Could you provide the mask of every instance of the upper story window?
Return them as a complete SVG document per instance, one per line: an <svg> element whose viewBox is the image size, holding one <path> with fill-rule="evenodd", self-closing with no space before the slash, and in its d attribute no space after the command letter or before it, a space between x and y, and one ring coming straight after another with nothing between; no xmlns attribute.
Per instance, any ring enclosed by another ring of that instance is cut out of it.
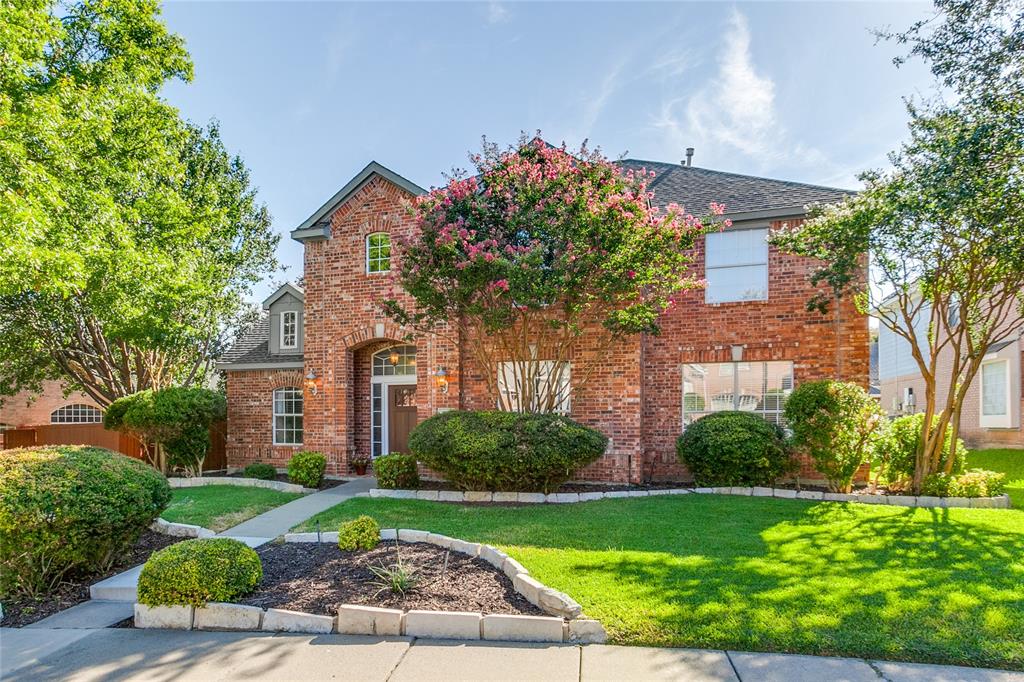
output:
<svg viewBox="0 0 1024 682"><path fill-rule="evenodd" d="M301 445L303 441L303 393L301 388L295 387L277 388L273 393L273 445Z"/></svg>
<svg viewBox="0 0 1024 682"><path fill-rule="evenodd" d="M297 348L298 342L298 311L284 311L281 315L281 340L280 344L282 349L292 349Z"/></svg>
<svg viewBox="0 0 1024 682"><path fill-rule="evenodd" d="M766 300L768 296L768 229L750 229L746 230L732 230L707 234L705 241L705 277L707 284L705 291L705 303L715 303Z"/></svg>
<svg viewBox="0 0 1024 682"><path fill-rule="evenodd" d="M375 233L367 236L366 241L366 269L367 273L378 273L391 271L391 244L390 235L386 233Z"/></svg>
<svg viewBox="0 0 1024 682"><path fill-rule="evenodd" d="M981 405L979 425L984 428L1006 428L1011 426L1010 393L1010 364L1008 359L997 359L983 362L980 372L980 395Z"/></svg>
<svg viewBox="0 0 1024 682"><path fill-rule="evenodd" d="M102 412L97 408L93 406L85 404L69 404L61 407L51 413L50 418L50 424L74 424L97 423L102 422Z"/></svg>

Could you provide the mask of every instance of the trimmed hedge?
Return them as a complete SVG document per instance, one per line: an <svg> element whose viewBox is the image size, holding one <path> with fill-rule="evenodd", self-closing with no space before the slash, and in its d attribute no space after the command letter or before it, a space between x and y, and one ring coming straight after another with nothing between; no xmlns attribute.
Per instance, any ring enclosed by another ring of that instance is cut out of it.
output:
<svg viewBox="0 0 1024 682"><path fill-rule="evenodd" d="M364 514L355 519L344 523L339 527L338 548L343 551L370 550L374 549L380 542L380 525L371 517Z"/></svg>
<svg viewBox="0 0 1024 682"><path fill-rule="evenodd" d="M378 486L387 489L419 489L420 481L416 458L412 455L393 453L384 456L378 457L373 464Z"/></svg>
<svg viewBox="0 0 1024 682"><path fill-rule="evenodd" d="M306 488L318 488L323 480L326 467L326 457L322 453L311 451L302 451L295 454L289 462L287 468L289 480Z"/></svg>
<svg viewBox="0 0 1024 682"><path fill-rule="evenodd" d="M409 448L420 462L445 476L450 482L465 490L511 491L538 491L548 493L556 489L583 467L599 458L605 451L609 439L599 432L558 414L528 414L494 411L450 411L433 416L416 427L410 435Z"/></svg>
<svg viewBox="0 0 1024 682"><path fill-rule="evenodd" d="M262 567L258 554L241 541L228 538L188 539L153 553L144 565L138 581L138 602L149 606L172 605L190 605L200 607L209 602L229 602L252 591L262 579Z"/></svg>
<svg viewBox="0 0 1024 682"><path fill-rule="evenodd" d="M244 477L265 480L275 480L277 474L276 469L272 465L260 462L253 462L245 467L242 472Z"/></svg>
<svg viewBox="0 0 1024 682"><path fill-rule="evenodd" d="M749 412L725 411L707 415L689 425L677 441L677 456L690 472L698 486L750 486L769 485L794 469L794 463L786 447L782 429L777 425Z"/></svg>
<svg viewBox="0 0 1024 682"><path fill-rule="evenodd" d="M0 451L0 594L35 593L52 588L66 576L78 572L103 571L123 552L137 541L142 532L159 516L171 501L171 490L164 476L144 463L102 448L79 446L46 446Z"/></svg>

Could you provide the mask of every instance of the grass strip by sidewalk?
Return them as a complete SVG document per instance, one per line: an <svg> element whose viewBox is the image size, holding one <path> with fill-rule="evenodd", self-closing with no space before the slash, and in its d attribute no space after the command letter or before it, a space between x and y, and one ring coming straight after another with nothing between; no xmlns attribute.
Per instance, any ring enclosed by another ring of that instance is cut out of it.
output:
<svg viewBox="0 0 1024 682"><path fill-rule="evenodd" d="M356 498L333 507L300 525L308 531L318 519L323 529L335 529L341 521L368 513L386 527L423 529L502 547L527 567L539 580L576 598L587 614L601 620L616 643L820 654L1024 669L1024 512L1011 510L925 509L695 494L683 496L604 500L577 504L511 507L455 505L413 500Z"/></svg>
<svg viewBox="0 0 1024 682"><path fill-rule="evenodd" d="M287 493L264 488L255 488L227 485L211 485L198 487L174 489L171 505L161 515L166 521L198 525L219 532L230 528L264 512L301 497L301 493Z"/></svg>

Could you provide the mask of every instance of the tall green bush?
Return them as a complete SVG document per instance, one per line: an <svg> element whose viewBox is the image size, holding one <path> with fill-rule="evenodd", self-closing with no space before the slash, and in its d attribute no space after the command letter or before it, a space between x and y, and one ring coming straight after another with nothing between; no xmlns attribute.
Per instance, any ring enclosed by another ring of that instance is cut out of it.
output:
<svg viewBox="0 0 1024 682"><path fill-rule="evenodd" d="M750 486L769 485L793 469L793 462L787 450L782 429L757 415L746 412L727 411L710 414L689 425L677 441L677 456L690 472L696 484L702 486Z"/></svg>
<svg viewBox="0 0 1024 682"><path fill-rule="evenodd" d="M469 490L552 492L580 469L604 454L608 441L603 434L559 414L530 414L495 411L452 411L433 416L416 427L410 436L409 447L418 460L461 488Z"/></svg>
<svg viewBox="0 0 1024 682"><path fill-rule="evenodd" d="M917 450L920 446L924 422L924 413L918 413L897 418L891 421L881 437L877 440L873 449L872 460L878 476L884 478L890 485L900 487L908 486L914 474ZM956 439L956 460L953 464L951 474L960 474L965 466L967 448L961 439ZM947 433L941 453L939 468L944 471L953 441L953 429L951 423L947 428Z"/></svg>
<svg viewBox="0 0 1024 682"><path fill-rule="evenodd" d="M784 413L786 421L793 432L792 443L796 448L810 456L817 471L825 476L832 491L849 492L856 473L868 459L878 439L882 437L886 424L884 414L877 402L861 387L852 383L827 380L802 383L791 394L785 404Z"/></svg>
<svg viewBox="0 0 1024 682"><path fill-rule="evenodd" d="M104 570L126 549L131 546L169 504L172 494L166 479L158 472L144 463L102 448L75 446L48 446L35 448L0 450L0 594L20 593L35 594L51 589L68 575Z"/></svg>
<svg viewBox="0 0 1024 682"><path fill-rule="evenodd" d="M209 447L211 424L226 417L226 401L222 393L203 388L170 387L156 391L146 390L115 400L104 413L104 424L106 428L131 434L139 439L147 450L151 463L165 473L179 468L189 475L199 475Z"/></svg>

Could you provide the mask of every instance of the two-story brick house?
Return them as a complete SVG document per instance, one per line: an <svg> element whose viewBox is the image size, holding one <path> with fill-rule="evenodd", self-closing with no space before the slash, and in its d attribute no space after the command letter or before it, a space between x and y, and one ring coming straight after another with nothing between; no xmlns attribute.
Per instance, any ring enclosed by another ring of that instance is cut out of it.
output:
<svg viewBox="0 0 1024 682"><path fill-rule="evenodd" d="M838 377L868 385L868 321L847 301L825 317L804 307L812 291L807 279L814 262L780 253L764 241L770 228L803 218L806 203L840 199L845 190L720 172L683 165L625 159L622 166L655 171L650 187L660 205L675 202L701 211L712 201L724 203L732 227L705 237L695 249L694 268L709 281L706 289L687 292L661 320L662 334L635 336L616 347L568 409L574 418L599 429L611 439L607 454L579 474L581 479L616 482L687 478L675 455L675 440L686 424L711 411L740 408L777 421L786 395L801 381ZM236 468L257 459L282 467L299 448L325 452L329 474L346 475L350 458L403 450L412 426L443 409L492 409L480 371L458 346L434 336L410 335L383 315L378 304L392 287L390 242L415 230L406 202L426 190L378 164L372 162L291 233L304 247L304 290L287 284L265 301L265 321L244 335L224 359L228 394L228 464Z"/></svg>

